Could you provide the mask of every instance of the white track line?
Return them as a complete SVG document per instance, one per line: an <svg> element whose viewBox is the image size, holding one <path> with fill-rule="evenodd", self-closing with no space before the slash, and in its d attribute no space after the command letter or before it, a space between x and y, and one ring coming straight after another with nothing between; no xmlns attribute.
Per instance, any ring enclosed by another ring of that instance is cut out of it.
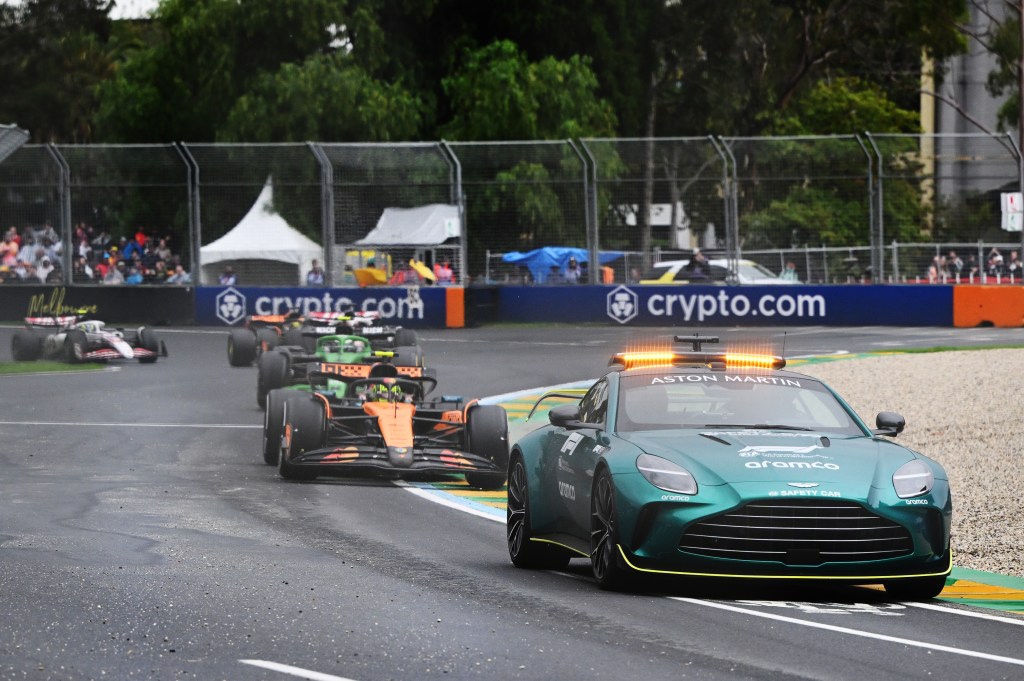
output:
<svg viewBox="0 0 1024 681"><path fill-rule="evenodd" d="M711 601L683 597L669 596L669 599L701 606L719 609L814 628L926 649L946 652L976 658L1016 665L1024 666L1024 659L1013 658L985 653L947 646L880 634L815 622L723 604Z"/></svg>
<svg viewBox="0 0 1024 681"><path fill-rule="evenodd" d="M250 659L239 659L240 663L251 665L313 681L353 681L352 679L324 673L312 671L297 667L274 662Z"/></svg>
<svg viewBox="0 0 1024 681"><path fill-rule="evenodd" d="M938 611L946 613L983 619L1021 626L1024 626L1024 619L1018 619L990 614L984 611L967 610L951 607L919 602L903 602L902 605ZM968 602L964 605L971 605Z"/></svg>
<svg viewBox="0 0 1024 681"><path fill-rule="evenodd" d="M193 424L171 423L134 423L112 422L55 422L33 421L0 421L0 426L8 425L15 426L59 426L82 427L87 426L110 427L141 427L164 428L215 428L238 429L262 429L264 425L236 424Z"/></svg>

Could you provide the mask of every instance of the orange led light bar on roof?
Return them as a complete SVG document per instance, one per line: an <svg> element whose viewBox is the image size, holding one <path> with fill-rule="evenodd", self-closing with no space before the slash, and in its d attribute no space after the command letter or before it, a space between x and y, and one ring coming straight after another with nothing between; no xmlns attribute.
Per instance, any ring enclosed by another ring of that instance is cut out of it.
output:
<svg viewBox="0 0 1024 681"><path fill-rule="evenodd" d="M786 363L784 358L767 355L762 355L743 353L724 353L724 361L728 367L744 367L773 368L778 369L784 367Z"/></svg>
<svg viewBox="0 0 1024 681"><path fill-rule="evenodd" d="M704 365L718 364L730 368L751 368L780 369L785 367L786 359L775 356L743 353L673 352L625 352L614 355L609 363L621 365L626 369L664 367L699 364Z"/></svg>

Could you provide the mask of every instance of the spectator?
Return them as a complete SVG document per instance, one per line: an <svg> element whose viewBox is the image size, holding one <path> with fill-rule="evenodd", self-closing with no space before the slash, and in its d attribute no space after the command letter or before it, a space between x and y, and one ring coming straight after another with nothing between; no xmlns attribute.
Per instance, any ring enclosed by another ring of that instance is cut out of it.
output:
<svg viewBox="0 0 1024 681"><path fill-rule="evenodd" d="M130 285L137 285L143 283L143 277L142 273L138 267L132 264L127 270L127 274L125 278L125 284Z"/></svg>
<svg viewBox="0 0 1024 681"><path fill-rule="evenodd" d="M709 265L706 257L699 249L695 249L693 255L683 269L687 274L687 278L692 279L706 279L709 275Z"/></svg>
<svg viewBox="0 0 1024 681"><path fill-rule="evenodd" d="M1004 264L1004 260L1002 255L998 248L993 247L989 254L986 266L986 273L990 276L1000 276L1005 274Z"/></svg>
<svg viewBox="0 0 1024 681"><path fill-rule="evenodd" d="M18 243L16 243L10 230L5 234L3 243L0 243L0 262L3 266L12 267L16 265L18 259L17 256L20 249Z"/></svg>
<svg viewBox="0 0 1024 681"><path fill-rule="evenodd" d="M167 238L160 238L155 249L155 254L159 260L160 259L166 262L170 260L172 254L167 242Z"/></svg>
<svg viewBox="0 0 1024 681"><path fill-rule="evenodd" d="M234 286L237 282L237 278L231 265L228 265L219 277L219 283L223 286Z"/></svg>
<svg viewBox="0 0 1024 681"><path fill-rule="evenodd" d="M125 260L130 262L136 253L141 257L143 253L143 247L134 239L129 239L122 237L120 241L121 257Z"/></svg>
<svg viewBox="0 0 1024 681"><path fill-rule="evenodd" d="M786 281L799 281L798 273L794 262L788 261L785 266L784 270L780 273L779 278Z"/></svg>
<svg viewBox="0 0 1024 681"><path fill-rule="evenodd" d="M565 279L557 265L552 265L545 282L544 283L551 285L559 285L565 283Z"/></svg>
<svg viewBox="0 0 1024 681"><path fill-rule="evenodd" d="M72 281L75 283L91 283L93 280L93 270L89 265L85 256L79 255L74 260L72 264Z"/></svg>
<svg viewBox="0 0 1024 681"><path fill-rule="evenodd" d="M116 263L111 263L103 280L103 284L108 285L120 285L125 283L125 278L124 273L125 269L125 265L124 261L117 260Z"/></svg>
<svg viewBox="0 0 1024 681"><path fill-rule="evenodd" d="M324 286L324 272L316 259L313 259L311 268L306 277L306 282L308 286Z"/></svg>
<svg viewBox="0 0 1024 681"><path fill-rule="evenodd" d="M408 262L402 261L397 270L390 279L389 284L403 286L404 285L415 286L421 283L418 273L410 266Z"/></svg>
<svg viewBox="0 0 1024 681"><path fill-rule="evenodd" d="M1013 250L1010 254L1010 258L1008 263L1006 263L1006 273L1016 279L1020 279L1024 273L1022 269L1023 264L1019 257L1019 254L1017 250Z"/></svg>
<svg viewBox="0 0 1024 681"><path fill-rule="evenodd" d="M950 278L957 279L962 275L964 268L964 262L958 255L955 250L950 250L946 259L946 262Z"/></svg>
<svg viewBox="0 0 1024 681"><path fill-rule="evenodd" d="M41 283L46 283L52 272L56 269L54 264L50 257L45 255L39 260L34 273Z"/></svg>
<svg viewBox="0 0 1024 681"><path fill-rule="evenodd" d="M186 285L191 283L191 277L184 269L182 265L177 264L174 271L169 278L168 276L167 283L169 284Z"/></svg>
<svg viewBox="0 0 1024 681"><path fill-rule="evenodd" d="M444 258L439 262L435 263L434 268L434 272L438 285L451 285L454 280L454 274L448 258Z"/></svg>
<svg viewBox="0 0 1024 681"><path fill-rule="evenodd" d="M570 257L566 271L564 275L564 279L565 283L574 284L579 284L581 277L581 272L575 257Z"/></svg>
<svg viewBox="0 0 1024 681"><path fill-rule="evenodd" d="M164 260L160 259L154 263L153 268L144 274L147 283L161 284L166 283L169 274Z"/></svg>

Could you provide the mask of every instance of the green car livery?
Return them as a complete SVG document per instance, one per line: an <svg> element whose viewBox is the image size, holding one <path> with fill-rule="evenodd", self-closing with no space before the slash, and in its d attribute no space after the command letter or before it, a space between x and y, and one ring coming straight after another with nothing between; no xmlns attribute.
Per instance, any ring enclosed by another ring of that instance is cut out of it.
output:
<svg viewBox="0 0 1024 681"><path fill-rule="evenodd" d="M551 408L548 424L522 437L512 448L509 466L507 525L508 551L518 567L561 568L574 556L589 557L596 581L602 588L623 588L641 575L881 583L895 598L926 599L939 594L952 567L950 540L952 506L948 478L940 464L891 441L906 425L900 414L881 412L872 431L830 387L815 378L784 370L784 358L704 352L701 346L717 338L675 338L693 344L693 351L622 353L613 357L611 369L576 402Z"/></svg>

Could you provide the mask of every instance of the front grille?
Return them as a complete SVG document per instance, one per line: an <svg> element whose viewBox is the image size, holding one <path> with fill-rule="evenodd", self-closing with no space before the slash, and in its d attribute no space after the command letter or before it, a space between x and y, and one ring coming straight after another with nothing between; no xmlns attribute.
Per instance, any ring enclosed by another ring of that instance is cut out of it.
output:
<svg viewBox="0 0 1024 681"><path fill-rule="evenodd" d="M682 537L679 546L684 551L705 556L753 561L773 561L793 565L819 565L826 562L846 562L876 560L912 554L914 542L905 528L875 514L858 504L851 502L816 500L767 500L749 503L738 509L691 525Z"/></svg>

